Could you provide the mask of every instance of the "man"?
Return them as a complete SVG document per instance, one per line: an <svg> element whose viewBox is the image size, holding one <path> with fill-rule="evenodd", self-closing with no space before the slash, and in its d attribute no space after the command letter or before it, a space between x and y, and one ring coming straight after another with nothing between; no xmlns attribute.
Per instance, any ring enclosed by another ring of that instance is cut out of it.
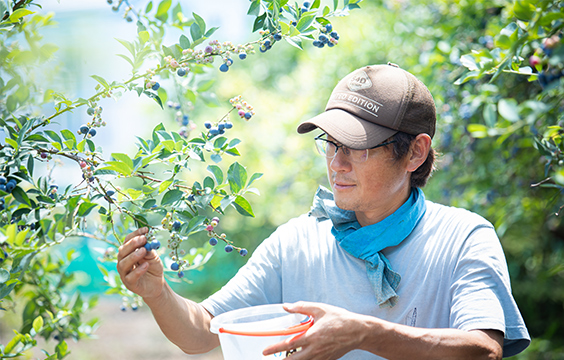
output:
<svg viewBox="0 0 564 360"><path fill-rule="evenodd" d="M315 139L319 150L326 158L331 191L320 187L315 197L312 211L281 226L257 248L250 260L225 287L199 305L174 293L164 280L162 264L156 254L144 250L146 228L129 235L119 252L118 270L125 285L144 299L166 336L187 353L207 352L218 345L218 338L209 331L210 320L221 313L243 307L272 303L285 303L286 311L312 315L315 324L302 335L264 349L264 356L300 348L291 358L296 360L361 359L496 359L517 354L526 348L531 340L511 293L505 258L493 226L476 214L426 201L420 188L425 185L433 167L434 153L430 143L435 131L435 105L427 88L411 74L392 64L363 67L346 76L334 89L325 112L299 126L297 132L306 133L318 128L324 132Z"/></svg>

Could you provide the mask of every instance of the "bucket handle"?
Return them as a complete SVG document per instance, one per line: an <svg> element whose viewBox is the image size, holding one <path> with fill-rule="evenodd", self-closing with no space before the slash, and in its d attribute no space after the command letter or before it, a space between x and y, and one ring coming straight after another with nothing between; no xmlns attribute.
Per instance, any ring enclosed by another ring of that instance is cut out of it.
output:
<svg viewBox="0 0 564 360"><path fill-rule="evenodd" d="M291 335L301 333L306 331L313 325L314 321L312 317L309 317L306 321L301 323L297 325L294 325L285 329L280 330L262 331L240 331L230 330L223 328L224 327L219 328L219 333L223 333L227 334L249 336L280 336Z"/></svg>

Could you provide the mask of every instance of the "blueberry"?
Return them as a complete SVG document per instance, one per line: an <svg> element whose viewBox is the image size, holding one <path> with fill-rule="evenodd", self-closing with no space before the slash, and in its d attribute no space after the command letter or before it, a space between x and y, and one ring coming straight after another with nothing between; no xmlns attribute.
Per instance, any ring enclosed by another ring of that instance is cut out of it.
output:
<svg viewBox="0 0 564 360"><path fill-rule="evenodd" d="M179 268L179 264L175 262L176 263L172 263L170 267L172 269L170 270L177 271Z"/></svg>
<svg viewBox="0 0 564 360"><path fill-rule="evenodd" d="M174 107L176 110L180 110L181 109L181 105L179 103L175 103Z"/></svg>
<svg viewBox="0 0 564 360"><path fill-rule="evenodd" d="M91 107L90 106L87 110L87 114L91 116L95 114L95 109Z"/></svg>
<svg viewBox="0 0 564 360"><path fill-rule="evenodd" d="M218 135L219 133L219 129L217 128L213 128L209 130L210 134L213 135Z"/></svg>
<svg viewBox="0 0 564 360"><path fill-rule="evenodd" d="M120 308L121 311L124 312L128 309L127 308L125 305L121 305Z"/></svg>
<svg viewBox="0 0 564 360"><path fill-rule="evenodd" d="M231 129L233 127L233 123L230 122L226 122L225 125L225 129Z"/></svg>
<svg viewBox="0 0 564 360"><path fill-rule="evenodd" d="M267 39L264 43L264 46L267 48L271 47L271 41Z"/></svg>
<svg viewBox="0 0 564 360"><path fill-rule="evenodd" d="M262 44L259 48L259 51L262 53L266 52L268 49L263 45Z"/></svg>
<svg viewBox="0 0 564 360"><path fill-rule="evenodd" d="M6 189L4 190L9 193L10 193L14 190L16 186L16 182L12 180L9 180L5 186Z"/></svg>
<svg viewBox="0 0 564 360"><path fill-rule="evenodd" d="M334 31L330 33L330 36L335 39L338 40L339 40L339 36L337 32Z"/></svg>
<svg viewBox="0 0 564 360"><path fill-rule="evenodd" d="M333 43L329 42L327 44L328 47L332 47L335 45Z"/></svg>
<svg viewBox="0 0 564 360"><path fill-rule="evenodd" d="M182 125L184 125L184 126L188 125L189 121L189 117L186 115L184 115L182 121Z"/></svg>
<svg viewBox="0 0 564 360"><path fill-rule="evenodd" d="M5 176L0 176L0 185L6 184L7 180Z"/></svg>
<svg viewBox="0 0 564 360"><path fill-rule="evenodd" d="M150 244L151 249L155 250L159 249L161 245L160 243L161 242L157 240L153 240Z"/></svg>
<svg viewBox="0 0 564 360"><path fill-rule="evenodd" d="M239 253L240 253L241 256L246 256L248 253L249 252L245 249L241 249Z"/></svg>
<svg viewBox="0 0 564 360"><path fill-rule="evenodd" d="M218 123L218 128L220 131L224 129L225 128L225 124L224 123L220 123L219 125Z"/></svg>
<svg viewBox="0 0 564 360"><path fill-rule="evenodd" d="M85 134L87 134L89 130L89 127L86 125L82 125L79 129L80 133Z"/></svg>
<svg viewBox="0 0 564 360"><path fill-rule="evenodd" d="M246 119L250 119L252 116L253 115L249 112L246 112L244 116Z"/></svg>
<svg viewBox="0 0 564 360"><path fill-rule="evenodd" d="M106 196L110 197L111 196L115 194L116 193L112 190L108 190L106 193Z"/></svg>
<svg viewBox="0 0 564 360"><path fill-rule="evenodd" d="M212 125L211 122L205 122L204 124L205 128L210 129L211 129Z"/></svg>
<svg viewBox="0 0 564 360"><path fill-rule="evenodd" d="M148 241L144 246L144 248L148 251L146 252L150 252L152 249L151 245Z"/></svg>
<svg viewBox="0 0 564 360"><path fill-rule="evenodd" d="M97 134L97 131L93 128L91 128L88 132L89 135L93 137Z"/></svg>
<svg viewBox="0 0 564 360"><path fill-rule="evenodd" d="M318 39L323 43L325 44L329 42L329 38L324 34L321 34Z"/></svg>
<svg viewBox="0 0 564 360"><path fill-rule="evenodd" d="M227 64L223 63L219 68L220 71L223 72L227 72L229 70L229 66Z"/></svg>
<svg viewBox="0 0 564 360"><path fill-rule="evenodd" d="M181 77L184 77L186 74L187 73L185 69L183 68L179 68L177 71L177 75Z"/></svg>
<svg viewBox="0 0 564 360"><path fill-rule="evenodd" d="M310 7L310 2L306 1L303 3L303 7L308 8Z"/></svg>
<svg viewBox="0 0 564 360"><path fill-rule="evenodd" d="M277 33L273 35L273 39L277 41L283 40L282 39L282 35L279 33Z"/></svg>
<svg viewBox="0 0 564 360"><path fill-rule="evenodd" d="M184 277L184 272L183 271L179 271L178 273L178 277L180 278Z"/></svg>
<svg viewBox="0 0 564 360"><path fill-rule="evenodd" d="M213 246L217 245L218 241L216 238L213 237L209 239L209 244Z"/></svg>
<svg viewBox="0 0 564 360"><path fill-rule="evenodd" d="M160 84L157 82L152 86L152 90L156 91L160 88Z"/></svg>
<svg viewBox="0 0 564 360"><path fill-rule="evenodd" d="M292 21L291 24L293 26L297 26L297 21Z"/></svg>
<svg viewBox="0 0 564 360"><path fill-rule="evenodd" d="M301 8L301 13L304 13L308 11L308 8L304 7Z"/></svg>
<svg viewBox="0 0 564 360"><path fill-rule="evenodd" d="M226 245L224 249L225 251L225 252L229 253L233 251L233 246L228 244L229 245Z"/></svg>
<svg viewBox="0 0 564 360"><path fill-rule="evenodd" d="M166 105L170 108L171 108L175 105L174 104L173 102L169 100L170 101L167 101Z"/></svg>
<svg viewBox="0 0 564 360"><path fill-rule="evenodd" d="M181 225L180 221L176 220L175 220L172 225L172 229L176 231L178 231L180 229Z"/></svg>
<svg viewBox="0 0 564 360"><path fill-rule="evenodd" d="M239 58L242 60L246 59L247 55L245 52L241 52L240 54L239 52Z"/></svg>
<svg viewBox="0 0 564 360"><path fill-rule="evenodd" d="M195 200L195 196L193 194L189 194L187 198L188 201L193 202Z"/></svg>
<svg viewBox="0 0 564 360"><path fill-rule="evenodd" d="M332 30L333 29L331 24L327 24L325 27L325 28L327 32L331 32Z"/></svg>
<svg viewBox="0 0 564 360"><path fill-rule="evenodd" d="M133 311L137 311L138 310L138 306L135 304L134 303L131 307L131 308Z"/></svg>
<svg viewBox="0 0 564 360"><path fill-rule="evenodd" d="M312 45L316 47L320 47L321 44L322 46L322 42L319 40L314 40L312 44Z"/></svg>

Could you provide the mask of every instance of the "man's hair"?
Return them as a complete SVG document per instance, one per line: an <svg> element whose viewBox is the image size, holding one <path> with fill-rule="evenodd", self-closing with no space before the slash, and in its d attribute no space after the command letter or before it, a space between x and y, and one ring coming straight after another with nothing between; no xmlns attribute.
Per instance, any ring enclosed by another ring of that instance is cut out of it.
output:
<svg viewBox="0 0 564 360"><path fill-rule="evenodd" d="M435 150L431 147L425 162L418 167L411 175L411 186L414 187L420 188L425 186L432 172L435 168L434 164L435 160ZM409 152L411 144L417 135L413 135L402 132L398 132L391 138L394 140L392 152L394 160L397 161L405 157Z"/></svg>

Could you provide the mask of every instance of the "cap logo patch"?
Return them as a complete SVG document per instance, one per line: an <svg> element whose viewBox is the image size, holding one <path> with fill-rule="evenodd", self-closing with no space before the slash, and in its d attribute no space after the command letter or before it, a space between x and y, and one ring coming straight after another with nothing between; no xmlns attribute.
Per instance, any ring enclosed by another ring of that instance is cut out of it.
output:
<svg viewBox="0 0 564 360"><path fill-rule="evenodd" d="M364 89L368 89L368 88L372 87L372 83L368 75L364 71L360 71L360 72L351 78L348 83L348 88L352 91L358 91Z"/></svg>

